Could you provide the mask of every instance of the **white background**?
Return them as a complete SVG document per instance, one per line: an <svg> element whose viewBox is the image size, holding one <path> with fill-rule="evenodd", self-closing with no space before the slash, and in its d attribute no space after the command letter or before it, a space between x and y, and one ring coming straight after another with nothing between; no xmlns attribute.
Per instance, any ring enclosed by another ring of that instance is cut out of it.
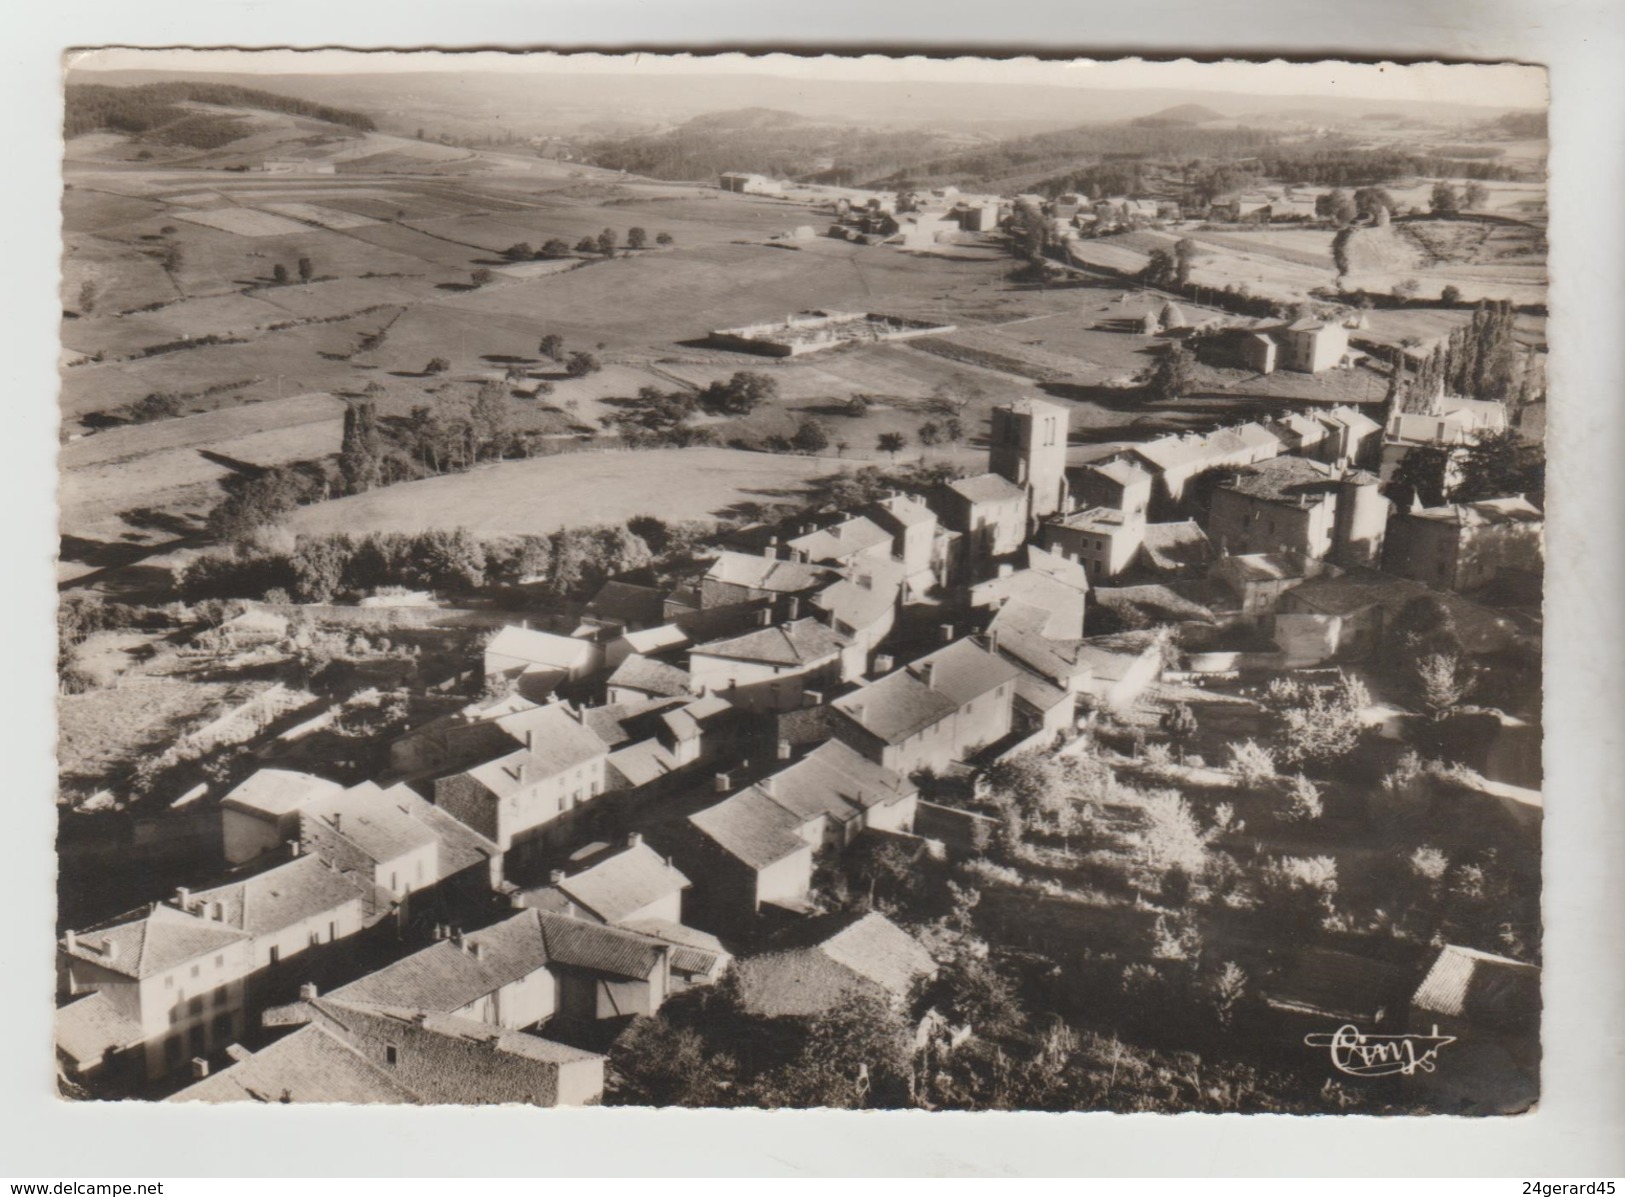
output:
<svg viewBox="0 0 1625 1197"><path fill-rule="evenodd" d="M12 933L4 940L0 1173L14 1179L269 1175L565 1176L574 1175L1496 1175L1528 1179L1625 1174L1624 887L1625 773L1620 764L1625 454L1621 227L1625 227L1625 5L1547 0L1370 0L1251 2L892 3L812 0L785 12L764 0L740 3L361 3L231 0L11 1L0 46L6 125L0 173L6 438L0 694L6 787L0 793L0 892ZM887 1114L75 1106L53 1100L50 1056L54 691L52 630L60 96L58 57L68 46L543 47L997 54L1516 59L1552 67L1552 385L1548 619L1545 1096L1539 1111L1515 1119L1308 1119L1184 1116Z"/></svg>

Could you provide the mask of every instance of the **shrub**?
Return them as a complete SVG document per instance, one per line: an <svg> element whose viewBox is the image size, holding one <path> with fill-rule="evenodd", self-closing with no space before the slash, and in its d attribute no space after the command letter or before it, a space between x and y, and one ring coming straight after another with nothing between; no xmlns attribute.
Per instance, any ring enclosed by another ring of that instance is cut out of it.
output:
<svg viewBox="0 0 1625 1197"><path fill-rule="evenodd" d="M1323 800L1317 787L1303 773L1298 773L1287 782L1281 815L1284 820L1291 823L1304 823L1318 820L1324 813Z"/></svg>
<svg viewBox="0 0 1625 1197"><path fill-rule="evenodd" d="M1254 788L1276 775L1276 767L1273 752L1249 739L1239 744L1231 745L1229 751L1230 758L1228 768L1245 787Z"/></svg>

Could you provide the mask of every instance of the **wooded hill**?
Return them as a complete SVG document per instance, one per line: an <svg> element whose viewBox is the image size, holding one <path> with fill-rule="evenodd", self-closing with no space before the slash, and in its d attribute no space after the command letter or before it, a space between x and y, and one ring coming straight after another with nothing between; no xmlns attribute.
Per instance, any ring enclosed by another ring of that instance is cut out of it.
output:
<svg viewBox="0 0 1625 1197"><path fill-rule="evenodd" d="M264 91L227 84L195 82L167 82L124 87L90 84L68 85L65 97L64 136L70 138L96 132L124 133L164 143L210 148L243 135L240 119L228 113L214 114L202 113L179 106L187 102L280 113L341 125L360 131L375 131L375 121L365 114Z"/></svg>

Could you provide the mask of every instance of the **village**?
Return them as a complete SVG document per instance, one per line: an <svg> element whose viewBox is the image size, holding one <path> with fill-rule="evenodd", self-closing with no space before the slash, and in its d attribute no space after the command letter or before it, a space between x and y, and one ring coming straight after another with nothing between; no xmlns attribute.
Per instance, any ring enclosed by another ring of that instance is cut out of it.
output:
<svg viewBox="0 0 1625 1197"><path fill-rule="evenodd" d="M200 1101L1474 1113L1534 1102L1539 1066L1544 283L1419 250L1443 237L1504 238L1514 258L1540 237L1523 188L1423 181L1409 194L1258 182L1195 207L1189 196L841 188L730 170L704 186L750 222L703 253L749 255L788 303L775 310L725 279L729 298L660 308L678 351L626 351L637 319L517 355L498 342L506 299L624 267L677 271L684 243L579 248L566 276L527 251L447 300L496 351L385 371L356 350L317 352L310 371L373 370L366 391L317 380L308 394L142 422L78 427L63 450L67 478L150 464L151 506L104 510L66 490L65 519L84 519L64 588L67 700L111 724L141 693L213 697L171 744L66 732L79 787L64 804L56 1046L61 1089L75 1097ZM1452 1039L1453 1066L1354 1086L1305 1041L1341 1027ZM392 466L391 402L440 376L481 387L466 439L419 440ZM271 462L246 447L271 424L140 446L139 438L293 405L309 442ZM192 450L250 481L197 517L155 514ZM511 403L545 418L481 456L479 407ZM335 451L339 468L292 498L247 498ZM332 163L264 158L258 173L337 187ZM223 237L256 210L233 203L184 213ZM923 302L973 272L983 299ZM401 328L450 337L402 298ZM995 287L1033 306L987 318ZM822 272L851 255L862 293ZM907 275L910 302L862 273ZM177 551L173 584L142 555ZM665 207L705 211L698 184ZM230 338L183 357L231 359Z"/></svg>

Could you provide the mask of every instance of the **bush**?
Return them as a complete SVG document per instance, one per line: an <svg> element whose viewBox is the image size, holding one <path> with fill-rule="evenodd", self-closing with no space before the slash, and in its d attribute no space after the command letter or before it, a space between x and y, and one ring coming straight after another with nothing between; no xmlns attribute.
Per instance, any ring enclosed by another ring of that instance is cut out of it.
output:
<svg viewBox="0 0 1625 1197"><path fill-rule="evenodd" d="M1303 773L1298 773L1287 782L1281 815L1284 821L1291 823L1304 823L1318 820L1324 813L1323 801L1317 788Z"/></svg>
<svg viewBox="0 0 1625 1197"><path fill-rule="evenodd" d="M1249 739L1239 744L1232 744L1229 749L1230 760L1228 768L1245 787L1255 788L1276 775L1276 766L1273 752Z"/></svg>

